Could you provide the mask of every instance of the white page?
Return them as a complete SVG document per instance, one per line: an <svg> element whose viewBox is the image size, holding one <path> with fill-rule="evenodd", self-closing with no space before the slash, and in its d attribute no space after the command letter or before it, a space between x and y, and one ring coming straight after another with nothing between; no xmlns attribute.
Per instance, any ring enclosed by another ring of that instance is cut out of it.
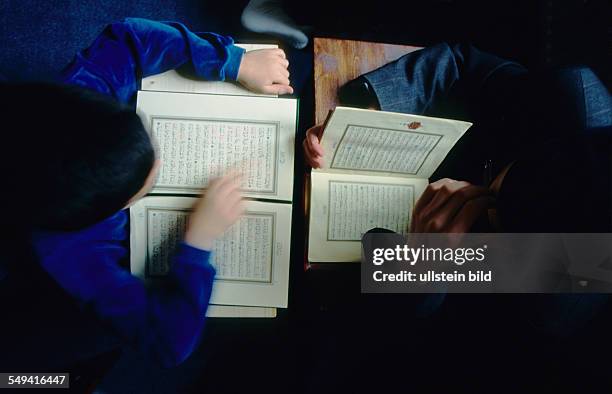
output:
<svg viewBox="0 0 612 394"><path fill-rule="evenodd" d="M324 151L324 167L318 171L337 172L357 174L367 174L381 176L402 176L428 179L437 168L457 141L471 125L471 123L460 121L396 113L341 107L337 107L328 121L321 141Z"/></svg>
<svg viewBox="0 0 612 394"><path fill-rule="evenodd" d="M252 201L247 201L247 211L239 221L226 231L223 237L215 242L210 262L217 269L211 304L280 307L287 307L290 242L291 214L291 205ZM163 278L167 271L176 245L182 238L191 208L198 199L187 197L159 197L154 196L144 198L130 208L131 228L131 270L135 275L147 279Z"/></svg>
<svg viewBox="0 0 612 394"><path fill-rule="evenodd" d="M406 233L409 225L414 204L428 185L427 179L411 178L379 177L360 175L352 175L317 172L312 172L311 179L309 237L308 260L314 262L355 262L361 259L361 238L364 233L373 228L378 227L386 228L401 233Z"/></svg>
<svg viewBox="0 0 612 394"><path fill-rule="evenodd" d="M192 93L218 94L233 95L258 96L275 97L278 95L258 94L252 92L235 82L213 81L208 81L199 79L182 74L173 69L163 73L143 78L141 84L141 90ZM235 45L244 48L247 52L253 50L278 48L278 45L258 44L237 44Z"/></svg>
<svg viewBox="0 0 612 394"><path fill-rule="evenodd" d="M235 167L243 176L242 190L246 196L291 201L293 194L293 179L297 100L291 99L193 94L162 92L142 92L138 93L137 111L147 129L158 145L161 162L160 174L152 193L189 194L199 194L211 178L220 176Z"/></svg>

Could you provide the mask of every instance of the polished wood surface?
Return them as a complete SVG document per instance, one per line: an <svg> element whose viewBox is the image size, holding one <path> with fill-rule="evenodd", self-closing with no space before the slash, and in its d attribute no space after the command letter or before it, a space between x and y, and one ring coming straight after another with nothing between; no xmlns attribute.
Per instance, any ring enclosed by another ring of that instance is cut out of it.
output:
<svg viewBox="0 0 612 394"><path fill-rule="evenodd" d="M329 111L338 105L337 90L347 82L397 59L407 53L420 49L420 47L338 39L324 38L314 38L314 70L315 92L315 116L316 124L324 123Z"/></svg>

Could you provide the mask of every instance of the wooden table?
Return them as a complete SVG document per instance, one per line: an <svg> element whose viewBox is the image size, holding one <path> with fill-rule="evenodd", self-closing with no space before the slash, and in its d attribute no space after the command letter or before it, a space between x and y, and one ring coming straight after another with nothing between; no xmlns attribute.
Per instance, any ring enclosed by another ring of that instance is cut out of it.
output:
<svg viewBox="0 0 612 394"><path fill-rule="evenodd" d="M407 53L420 49L421 47L388 44L329 38L314 38L315 120L317 124L323 123L329 111L338 105L337 89L347 82L397 59Z"/></svg>

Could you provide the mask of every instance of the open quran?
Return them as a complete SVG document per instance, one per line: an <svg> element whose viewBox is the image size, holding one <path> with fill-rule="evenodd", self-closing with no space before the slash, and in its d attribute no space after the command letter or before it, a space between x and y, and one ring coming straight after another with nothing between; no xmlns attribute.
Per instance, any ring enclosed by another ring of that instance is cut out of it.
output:
<svg viewBox="0 0 612 394"><path fill-rule="evenodd" d="M428 180L458 140L472 124L467 122L413 115L342 107L336 107L326 121L321 143L325 153L323 168L312 170L310 188L308 257L309 262L351 262L361 260L361 236L373 227L385 228L403 234L407 232L415 202L429 184Z"/></svg>
<svg viewBox="0 0 612 394"><path fill-rule="evenodd" d="M137 100L137 111L156 144L161 165L157 182L150 194L130 208L131 228L131 269L134 274L152 281L161 280L168 271L172 255L187 226L191 209L211 179L232 171L242 174L242 191L247 200L245 214L214 245L210 261L216 271L209 316L275 317L276 307L287 307L295 141L297 110L297 100L252 94L239 86L226 82L210 82L190 80L173 71L144 79Z"/></svg>

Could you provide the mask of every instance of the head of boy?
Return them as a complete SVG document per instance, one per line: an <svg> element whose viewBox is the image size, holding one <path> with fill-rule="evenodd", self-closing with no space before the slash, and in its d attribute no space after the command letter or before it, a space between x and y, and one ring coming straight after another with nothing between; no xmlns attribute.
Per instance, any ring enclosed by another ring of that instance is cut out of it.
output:
<svg viewBox="0 0 612 394"><path fill-rule="evenodd" d="M36 228L55 230L76 230L92 225L117 212L144 195L154 182L157 169L154 146L140 119L131 108L124 106L112 99L81 88L39 83L9 86L5 89L11 102L8 123L3 126L5 134L13 144L10 163L15 166L12 179L20 195L27 192L29 196L25 201L31 206L23 208L29 212L30 225Z"/></svg>

